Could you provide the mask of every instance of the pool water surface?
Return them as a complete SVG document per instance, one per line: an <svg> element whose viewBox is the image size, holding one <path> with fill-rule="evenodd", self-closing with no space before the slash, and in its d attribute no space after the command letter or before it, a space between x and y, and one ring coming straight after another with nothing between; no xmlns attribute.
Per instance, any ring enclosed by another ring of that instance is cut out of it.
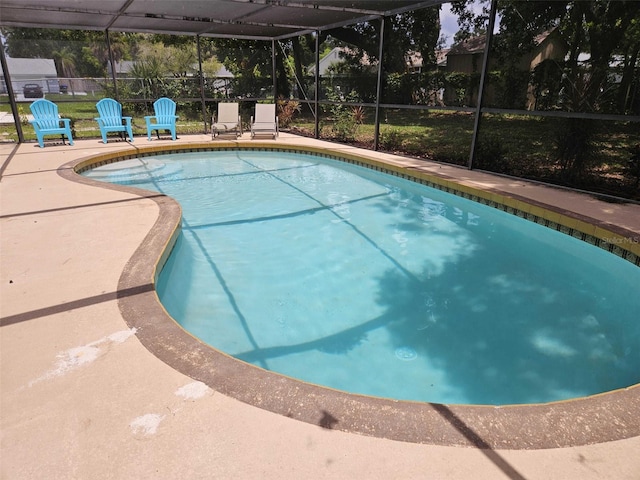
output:
<svg viewBox="0 0 640 480"><path fill-rule="evenodd" d="M390 398L442 403L495 404L537 403L585 396L635 384L640 381L640 295L640 270L631 263L587 243L498 210L415 183L319 156L270 151L233 150L162 155L115 163L85 172L87 176L157 191L175 198L183 208L182 232L159 277L156 290L167 311L187 330L212 346L249 363L305 381L345 391Z"/></svg>

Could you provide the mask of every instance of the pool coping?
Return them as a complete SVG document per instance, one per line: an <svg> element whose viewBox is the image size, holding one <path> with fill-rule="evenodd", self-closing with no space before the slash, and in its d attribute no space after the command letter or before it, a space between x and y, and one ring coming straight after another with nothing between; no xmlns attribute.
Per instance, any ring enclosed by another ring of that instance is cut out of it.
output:
<svg viewBox="0 0 640 480"><path fill-rule="evenodd" d="M392 400L347 393L307 383L256 367L236 359L205 344L187 332L169 316L160 303L153 287L158 269L163 265L179 232L181 217L180 204L162 194L149 197L148 192L132 187L108 184L80 176L76 173L88 167L146 155L221 149L239 149L292 150L341 159L413 180L478 201L566 233L571 229L573 235L616 254L637 265L640 258L640 245L634 241L637 234L629 230L494 188L483 189L457 181L451 177L383 161L364 154L346 153L337 148L240 141L156 146L89 156L63 165L57 173L66 179L99 187L130 192L152 199L159 206L159 215L154 225L125 267L118 284L118 303L122 316L144 346L157 357L178 371L224 394L260 408L322 427L407 442L454 446L472 446L487 449L541 449L584 445L640 436L640 385L578 399L541 404L502 406L449 405Z"/></svg>

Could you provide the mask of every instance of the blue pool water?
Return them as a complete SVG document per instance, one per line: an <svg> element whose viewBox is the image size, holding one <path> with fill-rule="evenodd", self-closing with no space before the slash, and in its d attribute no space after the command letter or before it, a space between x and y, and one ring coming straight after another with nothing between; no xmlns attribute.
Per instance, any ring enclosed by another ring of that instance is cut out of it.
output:
<svg viewBox="0 0 640 480"><path fill-rule="evenodd" d="M584 396L640 383L640 268L594 246L511 215L461 198L371 170L312 155L238 150L165 155L115 163L86 172L87 176L162 192L177 199L183 207L183 230L158 280L157 291L166 309L183 327L212 346L252 364L302 380L350 392L393 398L444 403L503 404L544 402Z"/></svg>

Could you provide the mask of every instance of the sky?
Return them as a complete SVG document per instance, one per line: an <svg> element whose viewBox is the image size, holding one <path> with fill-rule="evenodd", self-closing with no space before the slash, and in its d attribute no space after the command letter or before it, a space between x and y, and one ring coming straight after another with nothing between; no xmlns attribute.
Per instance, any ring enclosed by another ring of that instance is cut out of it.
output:
<svg viewBox="0 0 640 480"><path fill-rule="evenodd" d="M459 29L457 21L457 16L451 12L449 3L446 3L441 6L440 14L441 30L441 36L445 36L445 46L450 47L453 42L453 38L455 34ZM480 13L483 7L477 2L472 6L475 13ZM494 32L499 28L499 19L497 17Z"/></svg>
<svg viewBox="0 0 640 480"><path fill-rule="evenodd" d="M446 3L441 6L440 14L441 32L441 36L445 36L445 46L450 47L453 41L453 37L458 30L457 16L453 14L450 10L450 3Z"/></svg>

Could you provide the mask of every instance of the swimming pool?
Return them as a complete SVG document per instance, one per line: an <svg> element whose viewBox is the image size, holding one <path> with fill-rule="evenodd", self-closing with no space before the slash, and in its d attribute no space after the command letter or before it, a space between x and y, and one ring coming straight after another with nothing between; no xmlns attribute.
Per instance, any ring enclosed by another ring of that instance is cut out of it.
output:
<svg viewBox="0 0 640 480"><path fill-rule="evenodd" d="M178 199L184 208L183 231L158 281L158 291L166 308L184 327L213 346L246 361L302 380L356 393L395 398L446 403L503 404L541 402L582 396L638 383L638 331L634 321L640 306L634 294L639 279L636 267L591 245L485 206L389 176L315 156L265 152L231 151L145 158L142 171L156 171L152 178L135 178L141 166L113 164L89 174L161 191Z"/></svg>

